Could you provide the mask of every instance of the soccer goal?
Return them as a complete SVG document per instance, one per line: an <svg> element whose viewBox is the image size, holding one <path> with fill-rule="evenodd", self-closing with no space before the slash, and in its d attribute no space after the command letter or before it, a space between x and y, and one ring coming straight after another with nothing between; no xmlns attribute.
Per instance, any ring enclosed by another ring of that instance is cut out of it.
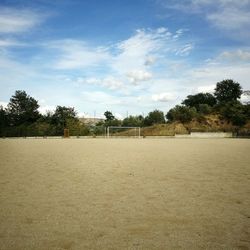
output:
<svg viewBox="0 0 250 250"><path fill-rule="evenodd" d="M140 138L141 128L139 127L126 127L114 126L110 126L106 128L106 136L107 138L116 137L129 137Z"/></svg>

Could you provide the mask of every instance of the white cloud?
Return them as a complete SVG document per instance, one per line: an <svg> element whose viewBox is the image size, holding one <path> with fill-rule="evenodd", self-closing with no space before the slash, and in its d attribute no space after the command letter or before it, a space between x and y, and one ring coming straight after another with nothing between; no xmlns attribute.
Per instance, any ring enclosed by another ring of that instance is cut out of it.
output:
<svg viewBox="0 0 250 250"><path fill-rule="evenodd" d="M184 77L186 78L189 93L191 91L196 93L199 92L213 92L213 88L214 88L216 83L221 81L224 79L232 79L240 83L244 90L249 88L249 84L250 70L249 72L250 64L237 64L231 63L233 64L222 64L214 65L206 64L198 68L189 70L186 72Z"/></svg>
<svg viewBox="0 0 250 250"><path fill-rule="evenodd" d="M135 84L139 84L137 83L141 81L146 81L152 78L152 74L149 72L141 70L134 70L129 72L128 71L127 76L128 78L131 83L137 85Z"/></svg>
<svg viewBox="0 0 250 250"><path fill-rule="evenodd" d="M122 114L121 116L121 114L116 112L117 113L114 113L115 118L119 119L117 120L122 120L124 118Z"/></svg>
<svg viewBox="0 0 250 250"><path fill-rule="evenodd" d="M162 27L156 30L137 30L136 34L125 40L121 42L116 45L117 52L113 59L111 66L114 71L120 74L126 74L129 72L136 70L146 70L145 67L153 63L159 54L166 53L165 48L169 49L169 47L173 47L172 35L167 29ZM175 48L171 48L172 52Z"/></svg>
<svg viewBox="0 0 250 250"><path fill-rule="evenodd" d="M244 94L244 92L241 96L240 102L241 101L243 103L250 103L250 93L248 94Z"/></svg>
<svg viewBox="0 0 250 250"><path fill-rule="evenodd" d="M99 47L95 48L89 46L85 43L81 41L75 40L66 40L62 40L51 42L44 44L45 47L55 50L59 51L54 62L54 68L63 70L78 69L82 69L86 67L95 66L99 65L110 59L110 54L107 50Z"/></svg>
<svg viewBox="0 0 250 250"><path fill-rule="evenodd" d="M188 55L193 48L193 44L182 44L182 42L176 40L175 35L169 32L167 28L161 27L157 29L143 29L137 30L135 34L127 39L118 43L115 43L111 46L94 47L83 41L66 39L44 43L44 47L49 49L53 58L53 64L55 69L64 70L88 70L88 72L94 71L94 73L88 73L88 77L79 77L76 81L77 84L84 83L102 86L110 89L127 91L125 89L128 81L131 85L137 85L141 82L149 80L153 78L153 74L149 72L152 65L157 66L156 64L161 62L157 58L161 58L164 54L168 53L173 56L180 55ZM106 72L97 76L96 76L95 69L100 69ZM185 31L180 29L175 32L180 35Z"/></svg>
<svg viewBox="0 0 250 250"><path fill-rule="evenodd" d="M123 87L124 83L122 81L111 76L104 78L102 82L102 86L106 87L112 90L118 89Z"/></svg>
<svg viewBox="0 0 250 250"><path fill-rule="evenodd" d="M192 50L194 47L192 44L187 44L185 45L180 48L176 49L176 55L185 56L189 55Z"/></svg>
<svg viewBox="0 0 250 250"><path fill-rule="evenodd" d="M212 85L208 85L200 86L197 88L197 92L208 93L213 93L216 86L215 84L210 84Z"/></svg>
<svg viewBox="0 0 250 250"><path fill-rule="evenodd" d="M81 95L85 101L92 103L95 103L100 105L104 105L108 108L110 106L114 105L118 105L122 103L120 99L120 98L116 97L118 96L107 94L106 92L96 91L86 92L88 91L83 91L81 94Z"/></svg>
<svg viewBox="0 0 250 250"><path fill-rule="evenodd" d="M250 24L250 0L243 0L239 1L235 0L189 0L183 1L165 0L160 1L165 8L175 9L184 12L188 14L196 14L202 16L214 26L226 33L231 37L235 39L243 39L250 38L249 30Z"/></svg>
<svg viewBox="0 0 250 250"><path fill-rule="evenodd" d="M2 8L0 10L0 33L17 33L24 32L28 31L33 28L39 24L44 20L44 16L41 15L34 11L26 9Z"/></svg>
<svg viewBox="0 0 250 250"><path fill-rule="evenodd" d="M94 85L98 85L109 89L114 90L120 89L124 87L124 83L120 80L112 76L108 76L104 78L98 78L94 77L86 78L78 77L76 80L77 83L80 84ZM69 79L71 81L75 81L70 79Z"/></svg>
<svg viewBox="0 0 250 250"><path fill-rule="evenodd" d="M100 84L101 82L101 80L93 77L85 79L81 78L78 78L78 82L90 84Z"/></svg>
<svg viewBox="0 0 250 250"><path fill-rule="evenodd" d="M38 110L40 110L38 111L42 114L46 114L48 112L54 112L56 108L55 106L51 105L41 105Z"/></svg>
<svg viewBox="0 0 250 250"><path fill-rule="evenodd" d="M159 93L161 94L156 94L152 95L152 100L156 102L167 102L171 101L175 99L175 95L171 93Z"/></svg>
<svg viewBox="0 0 250 250"><path fill-rule="evenodd" d="M228 6L230 7L224 7L222 10L221 7L218 11L211 13L207 14L207 19L220 29L232 31L233 30L238 32L241 28L245 28L249 29L250 21L250 11L246 9L237 8Z"/></svg>
<svg viewBox="0 0 250 250"><path fill-rule="evenodd" d="M227 60L235 62L239 62L250 61L250 52L249 50L245 50L239 49L238 50L230 51L225 51L221 53L218 57L218 59Z"/></svg>
<svg viewBox="0 0 250 250"><path fill-rule="evenodd" d="M0 47L7 47L20 46L24 46L24 44L18 41L11 39L0 39Z"/></svg>
<svg viewBox="0 0 250 250"><path fill-rule="evenodd" d="M167 29L165 27L161 27L157 29L157 33L159 33L159 34L167 32Z"/></svg>

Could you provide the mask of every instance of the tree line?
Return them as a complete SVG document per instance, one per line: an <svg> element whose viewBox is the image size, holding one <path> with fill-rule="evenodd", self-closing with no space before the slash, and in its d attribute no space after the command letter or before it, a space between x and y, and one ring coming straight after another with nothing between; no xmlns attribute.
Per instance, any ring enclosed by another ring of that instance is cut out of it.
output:
<svg viewBox="0 0 250 250"><path fill-rule="evenodd" d="M186 99L182 103L182 105L177 105L173 108L168 111L166 118L170 121L175 121L177 120L184 123L190 121L194 118L202 119L205 115L214 114L218 114L221 118L226 120L236 126L241 126L245 125L250 118L250 103L241 103L239 100L243 92L242 88L240 84L230 79L228 79L217 83L213 94L207 93L199 93L195 95L188 95Z"/></svg>
<svg viewBox="0 0 250 250"><path fill-rule="evenodd" d="M109 126L150 126L156 124L162 124L166 122L171 122L178 121L184 123L190 122L194 118L201 120L207 115L212 114L218 114L221 119L225 119L229 122L236 126L244 126L250 118L250 104L248 103L242 104L239 100L243 92L242 88L240 84L230 79L227 79L217 83L213 94L209 93L198 93L194 95L189 95L184 99L180 105L177 105L169 110L165 116L163 112L159 110L155 110L149 113L145 118L141 116L130 116L121 121L115 118L110 111L106 111L104 115L106 117L105 121L100 123Z"/></svg>
<svg viewBox="0 0 250 250"><path fill-rule="evenodd" d="M27 94L25 91L17 90L10 100L6 108L0 107L0 136L12 137L15 136L59 136L63 135L64 128L71 128L71 135L85 135L89 134L89 129L85 125L81 123L77 117L77 113L75 109L71 107L57 106L54 112L49 111L45 115L39 114L39 105L37 100Z"/></svg>
<svg viewBox="0 0 250 250"><path fill-rule="evenodd" d="M39 113L39 105L37 100L27 94L25 91L17 90L10 100L6 108L0 107L0 136L62 136L64 128L70 129L70 135L82 135L99 134L103 133L103 128L109 126L130 126L143 127L170 122L178 121L183 123L187 123L196 118L202 120L206 115L213 114L218 114L221 118L226 120L239 127L245 125L250 118L250 103L242 104L239 100L243 92L241 85L231 79L227 79L217 83L216 87L213 94L209 93L200 93L193 95L189 95L184 99L180 105L177 105L168 111L166 115L160 110L155 110L148 113L146 117L140 115L136 116L129 116L122 120L117 120L110 110L104 113L105 119L94 126L90 127L85 125L78 119L76 110L72 107L57 106L54 112L49 111L44 115Z"/></svg>

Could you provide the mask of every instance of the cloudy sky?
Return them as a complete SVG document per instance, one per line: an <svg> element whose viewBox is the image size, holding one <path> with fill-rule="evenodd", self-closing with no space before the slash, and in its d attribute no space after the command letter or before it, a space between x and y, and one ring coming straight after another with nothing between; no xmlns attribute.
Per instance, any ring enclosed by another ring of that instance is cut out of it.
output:
<svg viewBox="0 0 250 250"><path fill-rule="evenodd" d="M170 108L179 103L189 94L194 94L200 92L211 92L218 81L229 78L233 79L241 84L244 90L250 90L250 0L104 0L0 0L0 104L5 105L16 90L24 90L39 101L41 113L52 109L57 105L74 106L80 115L91 116L101 116L105 110L110 110L119 117L124 117L128 114L145 114L157 108L166 113Z"/></svg>

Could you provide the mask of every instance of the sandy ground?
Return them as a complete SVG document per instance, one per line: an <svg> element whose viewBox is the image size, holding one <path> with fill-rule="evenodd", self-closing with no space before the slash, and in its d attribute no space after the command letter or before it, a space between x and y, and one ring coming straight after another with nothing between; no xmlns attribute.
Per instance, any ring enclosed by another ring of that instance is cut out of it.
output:
<svg viewBox="0 0 250 250"><path fill-rule="evenodd" d="M250 140L238 139L6 139L0 141L0 249L150 249L250 249Z"/></svg>

